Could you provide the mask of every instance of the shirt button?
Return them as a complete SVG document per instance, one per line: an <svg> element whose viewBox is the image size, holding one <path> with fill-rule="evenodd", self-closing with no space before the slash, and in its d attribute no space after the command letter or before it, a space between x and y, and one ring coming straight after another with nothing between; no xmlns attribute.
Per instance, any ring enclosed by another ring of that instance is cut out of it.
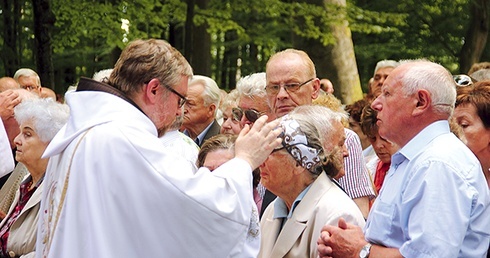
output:
<svg viewBox="0 0 490 258"><path fill-rule="evenodd" d="M16 255L14 251L9 251L8 253L11 258L12 256L12 258L16 257Z"/></svg>

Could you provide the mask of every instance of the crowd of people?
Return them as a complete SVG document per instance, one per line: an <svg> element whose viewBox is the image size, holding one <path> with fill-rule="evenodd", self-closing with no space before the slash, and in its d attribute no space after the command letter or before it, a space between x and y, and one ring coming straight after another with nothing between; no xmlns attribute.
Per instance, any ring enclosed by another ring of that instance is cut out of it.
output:
<svg viewBox="0 0 490 258"><path fill-rule="evenodd" d="M164 40L150 39L129 42L114 67L97 73L90 79L84 77L64 95L67 104L57 102L53 91L42 86L39 76L31 69L21 68L11 77L0 77L0 257L211 257L371 257L488 257L490 241L490 67L480 62L465 75L454 76L443 66L427 60L381 60L376 66L365 98L345 105L333 95L335 87L330 80L318 78L314 64L305 51L288 49L272 54L264 71L241 77L231 92L225 93L211 77L193 74L192 68L182 54Z"/></svg>

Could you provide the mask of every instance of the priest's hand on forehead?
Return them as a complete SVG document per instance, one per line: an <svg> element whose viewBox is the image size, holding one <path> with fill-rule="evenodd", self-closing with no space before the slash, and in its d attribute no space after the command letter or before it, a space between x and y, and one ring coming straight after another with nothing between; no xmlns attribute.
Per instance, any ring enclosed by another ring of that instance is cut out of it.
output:
<svg viewBox="0 0 490 258"><path fill-rule="evenodd" d="M251 165L252 169L256 168L265 161L271 152L281 144L282 139L277 137L281 134L282 130L279 126L278 128L279 121L273 121L269 123L266 122L268 118L265 114L259 118L252 126L246 125L245 126L240 133L236 141L235 148L235 156L245 160Z"/></svg>

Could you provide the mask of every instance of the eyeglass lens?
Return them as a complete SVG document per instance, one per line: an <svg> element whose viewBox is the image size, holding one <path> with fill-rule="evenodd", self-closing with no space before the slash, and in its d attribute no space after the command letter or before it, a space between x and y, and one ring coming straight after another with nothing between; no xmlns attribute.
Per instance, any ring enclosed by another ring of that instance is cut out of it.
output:
<svg viewBox="0 0 490 258"><path fill-rule="evenodd" d="M242 116L245 115L246 119L251 122L254 123L261 115L261 113L255 110L251 109L241 110L243 109L237 108L233 108L232 111L233 118L239 121L240 120L244 117Z"/></svg>

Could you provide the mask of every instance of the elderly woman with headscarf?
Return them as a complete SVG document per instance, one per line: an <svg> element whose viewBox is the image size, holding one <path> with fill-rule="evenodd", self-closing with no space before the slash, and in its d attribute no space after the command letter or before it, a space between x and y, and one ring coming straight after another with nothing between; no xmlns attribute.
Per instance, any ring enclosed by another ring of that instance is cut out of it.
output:
<svg viewBox="0 0 490 258"><path fill-rule="evenodd" d="M343 168L343 158L348 154L344 143L345 137L341 120L345 115L320 106L300 106L288 115L283 117L280 124L283 130L283 138L282 147L274 151L260 167L262 184L278 197L266 210L261 220L261 233L262 237L259 257L318 257L316 242L320 234L321 229L325 224L337 225L339 218L343 218L349 222L363 227L365 223L363 216L358 207L336 183L332 178Z"/></svg>
<svg viewBox="0 0 490 258"><path fill-rule="evenodd" d="M15 118L19 124L20 128L20 133L14 140L17 148L15 157L17 161L23 163L27 169L29 173L23 181L17 191L13 202L6 216L0 223L0 257L35 257L35 251L37 228L38 214L42 192L42 184L44 176L48 163L48 159L43 159L41 156L51 140L66 122L69 115L68 106L60 104L50 99L35 99L24 101L15 108Z"/></svg>

